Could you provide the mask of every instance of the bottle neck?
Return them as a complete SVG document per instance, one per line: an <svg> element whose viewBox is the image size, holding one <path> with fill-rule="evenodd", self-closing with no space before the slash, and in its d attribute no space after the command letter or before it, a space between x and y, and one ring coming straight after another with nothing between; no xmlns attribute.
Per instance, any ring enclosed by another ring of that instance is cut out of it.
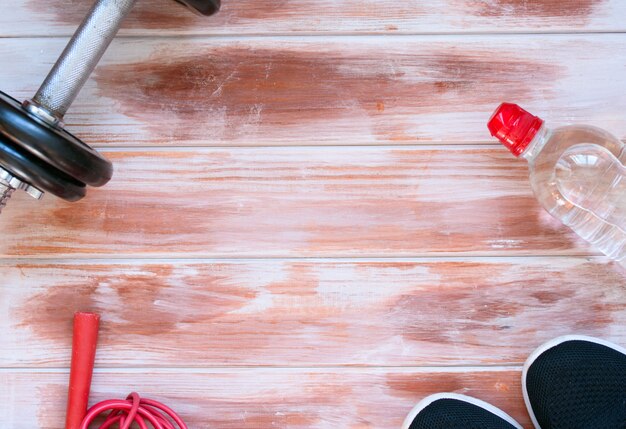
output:
<svg viewBox="0 0 626 429"><path fill-rule="evenodd" d="M533 139L520 156L527 160L529 163L533 163L536 157L542 150L549 139L551 135L551 130L544 125L543 124Z"/></svg>

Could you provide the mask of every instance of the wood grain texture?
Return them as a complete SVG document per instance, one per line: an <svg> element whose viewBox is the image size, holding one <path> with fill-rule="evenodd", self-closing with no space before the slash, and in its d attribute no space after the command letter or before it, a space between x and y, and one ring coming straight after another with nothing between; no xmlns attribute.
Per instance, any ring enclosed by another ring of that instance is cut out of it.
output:
<svg viewBox="0 0 626 429"><path fill-rule="evenodd" d="M138 390L142 395L163 401L180 413L192 429L264 429L269 428L292 429L348 429L399 428L406 415L417 401L430 394L442 391L451 391L475 396L490 402L506 411L528 429L532 428L523 403L519 371L510 369L461 372L453 370L440 370L399 369L319 370L300 369L275 371L266 369L174 372L169 371L123 372L97 372L94 376L91 401L123 397L132 390ZM0 407L4 424L13 429L62 429L68 374L54 371L43 373L13 372L0 372Z"/></svg>
<svg viewBox="0 0 626 429"><path fill-rule="evenodd" d="M436 255L532 255L593 254L586 244L538 205L531 192L525 163L515 159L503 148L467 148L454 151L428 148L336 147L332 148L249 148L200 150L122 151L106 153L116 166L115 178L107 187L91 191L86 199L73 204L49 197L36 204L25 195L18 195L0 218L4 238L0 243L1 257L313 257L386 257Z"/></svg>
<svg viewBox="0 0 626 429"><path fill-rule="evenodd" d="M209 18L196 17L170 0L141 0L125 25L124 34L176 35L185 34L322 34L333 33L382 34L449 33L482 32L625 31L626 27L623 17L626 13L626 4L620 0L480 0L469 1L457 0L433 0L427 2L416 0L225 0L220 14ZM72 33L90 6L92 0L50 0L44 3L33 0L19 2L0 1L0 36L67 35Z"/></svg>
<svg viewBox="0 0 626 429"><path fill-rule="evenodd" d="M606 35L501 36L245 38L118 39L68 114L68 129L92 145L101 146L230 146L435 144L496 142L489 134L485 123L502 100L518 102L554 126L575 123L591 123L607 129L622 139L626 138L626 126L620 113L626 110L626 80L622 79L626 62L626 37ZM4 61L0 74L3 90L20 99L32 96L65 42L61 39L9 39L0 44L0 56Z"/></svg>
<svg viewBox="0 0 626 429"><path fill-rule="evenodd" d="M520 365L537 345L557 336L574 333L596 336L624 344L626 335L626 273L600 259L566 258L522 258L507 260L488 258L440 261L365 261L345 262L313 261L157 262L19 263L0 266L0 276L4 279L0 299L4 308L0 315L0 330L5 333L0 358L1 367L66 367L70 356L72 315L76 310L102 313L101 334L97 360L100 367L114 367L303 366L374 365L378 366L423 365Z"/></svg>

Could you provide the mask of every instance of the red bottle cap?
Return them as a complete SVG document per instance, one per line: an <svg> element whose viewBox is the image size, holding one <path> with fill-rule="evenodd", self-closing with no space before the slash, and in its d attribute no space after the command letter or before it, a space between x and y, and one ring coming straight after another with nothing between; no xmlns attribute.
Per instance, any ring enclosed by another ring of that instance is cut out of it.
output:
<svg viewBox="0 0 626 429"><path fill-rule="evenodd" d="M502 103L496 110L488 122L488 127L492 136L497 138L516 156L521 155L533 139L543 124L543 120L531 114L515 104L509 103Z"/></svg>

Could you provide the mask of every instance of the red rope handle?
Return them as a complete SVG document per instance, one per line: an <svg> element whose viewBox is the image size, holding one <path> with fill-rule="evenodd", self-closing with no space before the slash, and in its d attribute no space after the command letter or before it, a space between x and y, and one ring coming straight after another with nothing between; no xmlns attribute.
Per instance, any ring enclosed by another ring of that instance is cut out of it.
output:
<svg viewBox="0 0 626 429"><path fill-rule="evenodd" d="M68 399L65 429L78 429L80 424L83 419L87 409L95 357L97 344L99 324L100 316L93 313L76 312L74 316L73 327L73 335L71 365L68 395Z"/></svg>
<svg viewBox="0 0 626 429"><path fill-rule="evenodd" d="M129 429L134 422L138 424L141 429L148 429L147 422L155 429L189 429L182 420L173 410L161 403L153 400L140 398L138 394L133 392L124 400L108 400L95 404L87 411L88 400L94 364L97 342L99 323L99 315L92 313L83 313L79 312L74 315L74 331L72 347L72 355L66 424L65 429L88 429L91 423L101 414L108 413L104 421L98 429L107 429L118 423L119 429Z"/></svg>

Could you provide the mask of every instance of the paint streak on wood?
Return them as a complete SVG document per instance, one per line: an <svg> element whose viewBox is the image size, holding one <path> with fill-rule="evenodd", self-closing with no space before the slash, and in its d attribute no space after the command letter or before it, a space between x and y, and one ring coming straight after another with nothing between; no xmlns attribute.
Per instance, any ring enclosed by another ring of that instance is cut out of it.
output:
<svg viewBox="0 0 626 429"><path fill-rule="evenodd" d="M626 337L620 328L626 321L626 274L600 260L588 262L580 257L499 261L397 262L263 262L144 264L22 264L0 267L5 286L0 292L1 301L10 303L10 311L0 316L2 331L7 333L0 359L2 367L61 366L68 365L72 314L80 309L102 313L99 364L109 367L151 365L183 366L264 365L306 366L311 365L451 365L520 364L539 343L559 335L575 332L626 342Z"/></svg>
<svg viewBox="0 0 626 429"><path fill-rule="evenodd" d="M379 51L375 55L371 47L359 54L354 46L349 52L313 52L280 48L254 49L237 47L197 49L188 46L181 49L189 56L172 56L172 50L155 52L149 60L101 67L96 74L100 96L113 99L125 115L151 126L157 134L163 131L162 124L156 117L175 118L171 132L177 139L190 140L204 138L233 140L253 134L270 134L277 128L293 127L312 122L319 126L358 115L372 117L367 122L374 126L381 139L392 139L404 130L392 127L380 116L383 111L389 114L410 110L414 115L466 112L482 105L493 109L496 100L505 92L513 100L547 94L526 77L532 74L540 76L548 82L558 77L557 67L551 64L524 60L501 52L493 57L483 51L426 51L410 55ZM215 124L212 131L201 124ZM517 82L514 89L508 85L511 80ZM503 79L503 69L508 77Z"/></svg>
<svg viewBox="0 0 626 429"><path fill-rule="evenodd" d="M446 253L495 255L540 253L561 254L589 254L590 250L567 229L543 211L531 194L526 167L503 149L467 149L455 151L426 149L354 148L319 150L315 148L289 148L229 149L143 152L112 152L108 154L116 166L115 179L105 188L94 190L81 202L72 205L49 197L39 204L36 212L27 198L18 199L3 214L4 238L0 245L0 254L4 256L58 256L65 255L118 256L263 256L414 256ZM47 225L44 230L34 225Z"/></svg>
<svg viewBox="0 0 626 429"><path fill-rule="evenodd" d="M561 17L584 18L592 14L594 8L604 3L604 0L540 0L536 1L518 0L496 0L494 1L483 1L483 15L497 17L507 15L518 17L532 16L545 17Z"/></svg>
<svg viewBox="0 0 626 429"><path fill-rule="evenodd" d="M334 429L399 428L406 415L417 401L430 394L444 390L476 396L503 409L527 428L531 427L521 396L520 375L518 371L496 369L462 373L452 370L429 374L415 369L394 369L324 370L303 370L281 371L261 369L213 372L209 371L177 373L173 371L152 370L122 373L110 372L95 374L92 390L92 401L124 396L132 389L140 390L140 394L163 401L180 413L191 428L250 429L277 427L285 429ZM7 388L0 390L0 410L10 428L19 429L36 427L57 429L62 427L67 374L55 372L39 373L20 373L2 372L0 382ZM503 385L509 386L509 392L497 388ZM20 407L10 407L11 402Z"/></svg>

